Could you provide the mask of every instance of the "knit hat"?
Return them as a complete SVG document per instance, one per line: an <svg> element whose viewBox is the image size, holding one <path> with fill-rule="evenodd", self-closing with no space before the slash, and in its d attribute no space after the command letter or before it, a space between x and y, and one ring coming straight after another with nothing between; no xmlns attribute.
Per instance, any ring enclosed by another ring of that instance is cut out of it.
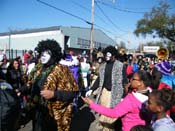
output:
<svg viewBox="0 0 175 131"><path fill-rule="evenodd" d="M68 61L72 61L73 60L71 55L70 54L66 54L65 60Z"/></svg>
<svg viewBox="0 0 175 131"><path fill-rule="evenodd" d="M171 75L171 66L169 62L162 62L155 65L155 66L158 70L159 71L164 74L167 75Z"/></svg>

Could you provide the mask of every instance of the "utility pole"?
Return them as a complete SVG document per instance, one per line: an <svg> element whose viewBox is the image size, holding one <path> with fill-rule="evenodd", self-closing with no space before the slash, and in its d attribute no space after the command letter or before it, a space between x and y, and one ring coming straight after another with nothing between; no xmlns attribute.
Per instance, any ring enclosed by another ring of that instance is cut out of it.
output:
<svg viewBox="0 0 175 131"><path fill-rule="evenodd" d="M11 30L9 30L9 44L8 42L9 49L9 53L8 51L9 55L9 59L11 59Z"/></svg>
<svg viewBox="0 0 175 131"><path fill-rule="evenodd" d="M94 41L94 0L92 0L92 9L91 22L91 35L90 48L90 61L93 62L93 55Z"/></svg>

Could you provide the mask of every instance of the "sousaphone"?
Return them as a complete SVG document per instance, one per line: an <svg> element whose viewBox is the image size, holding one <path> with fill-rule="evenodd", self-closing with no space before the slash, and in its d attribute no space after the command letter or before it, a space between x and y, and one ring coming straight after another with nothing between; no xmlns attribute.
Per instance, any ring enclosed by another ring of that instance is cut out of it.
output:
<svg viewBox="0 0 175 131"><path fill-rule="evenodd" d="M169 55L169 52L167 48L162 48L158 49L158 50L156 54L158 58L159 59L164 60L168 59Z"/></svg>
<svg viewBox="0 0 175 131"><path fill-rule="evenodd" d="M123 48L122 47L119 51L119 54L122 56L126 54L126 50Z"/></svg>

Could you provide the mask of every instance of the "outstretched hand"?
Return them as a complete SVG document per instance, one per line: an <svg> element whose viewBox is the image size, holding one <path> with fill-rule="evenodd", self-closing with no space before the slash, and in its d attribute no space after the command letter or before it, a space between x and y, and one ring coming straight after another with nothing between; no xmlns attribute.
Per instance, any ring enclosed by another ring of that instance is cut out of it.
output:
<svg viewBox="0 0 175 131"><path fill-rule="evenodd" d="M83 97L81 96L82 99L85 103L89 105L93 103L93 99L92 101L91 99L87 97Z"/></svg>

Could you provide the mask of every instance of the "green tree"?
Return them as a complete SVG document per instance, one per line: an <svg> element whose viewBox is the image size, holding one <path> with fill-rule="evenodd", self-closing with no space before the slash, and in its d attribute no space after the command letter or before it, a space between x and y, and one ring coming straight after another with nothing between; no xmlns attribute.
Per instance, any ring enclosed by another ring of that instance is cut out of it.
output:
<svg viewBox="0 0 175 131"><path fill-rule="evenodd" d="M163 42L156 41L158 42L150 42L146 43L146 46L159 46L160 48L165 47Z"/></svg>
<svg viewBox="0 0 175 131"><path fill-rule="evenodd" d="M154 38L155 37L157 36L161 38L166 38L171 41L175 42L175 14L169 14L169 9L170 9L168 4L161 1L158 7L153 7L151 11L149 12L144 14L144 18L140 19L137 23L137 27L135 31L133 32L137 35L135 36L143 35L145 38L147 34L152 34Z"/></svg>
<svg viewBox="0 0 175 131"><path fill-rule="evenodd" d="M169 41L165 41L167 46L166 46L169 51L170 55L171 54L175 51L175 44L173 42Z"/></svg>

